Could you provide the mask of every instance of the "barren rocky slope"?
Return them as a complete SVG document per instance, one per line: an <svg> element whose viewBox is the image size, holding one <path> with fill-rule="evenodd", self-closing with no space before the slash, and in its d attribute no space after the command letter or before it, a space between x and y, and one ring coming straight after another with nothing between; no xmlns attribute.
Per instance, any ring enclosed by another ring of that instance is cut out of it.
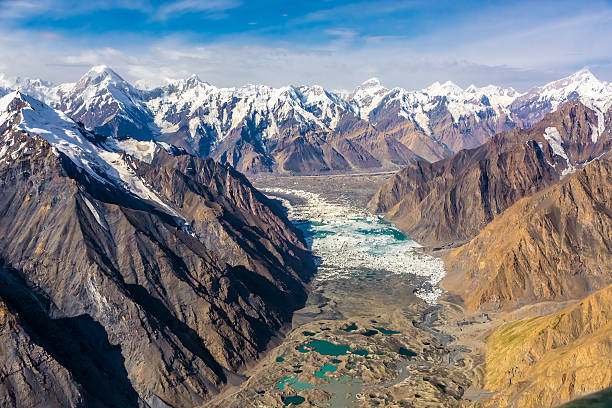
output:
<svg viewBox="0 0 612 408"><path fill-rule="evenodd" d="M430 245L440 246L464 244L446 255L447 276L443 282L445 288L460 295L468 312L481 310L493 311L494 326L509 316L506 311L519 309L524 319L504 324L491 332L487 338L486 362L484 368L484 388L495 393L487 402L480 403L487 407L553 407L612 385L610 358L609 286L612 281L612 165L609 152L612 146L609 111L603 115L577 101L570 101L527 130L515 130L496 135L479 148L462 151L438 163L414 162L391 178L369 202L372 209L384 212L410 235ZM552 315L540 315L563 302L576 302L573 306ZM541 307L522 307L548 301Z"/></svg>
<svg viewBox="0 0 612 408"><path fill-rule="evenodd" d="M0 401L3 406L136 406L177 407L201 405L220 389L266 349L269 341L290 319L293 311L304 303L313 263L300 234L277 208L234 169L149 142L123 141L127 154L105 139L86 132L60 113L17 92L0 99L0 270L1 370Z"/></svg>
<svg viewBox="0 0 612 408"><path fill-rule="evenodd" d="M612 160L602 158L591 163L581 170L557 184L539 193L519 201L497 217L467 244L451 252L446 260L454 281L446 284L462 295L468 307L473 310L483 306L509 308L540 301L578 299L612 282Z"/></svg>
<svg viewBox="0 0 612 408"><path fill-rule="evenodd" d="M612 134L609 127L599 130L601 117L578 101L571 101L555 112L548 114L536 125L528 130L518 129L496 135L476 149L463 150L448 158L435 163L415 161L399 172L382 187L368 204L374 212L385 212L388 219L396 223L412 237L427 244L439 245L465 242L473 237L496 216L521 198L541 190L557 182L562 176L571 172L608 151L612 145Z"/></svg>
<svg viewBox="0 0 612 408"><path fill-rule="evenodd" d="M491 407L513 407L530 408L556 406L576 398L610 387L612 383L612 341L610 337L612 330L612 286L608 286L571 306L551 315L524 319L503 325L493 332L487 339L488 343L486 385L490 390L499 392L485 405Z"/></svg>

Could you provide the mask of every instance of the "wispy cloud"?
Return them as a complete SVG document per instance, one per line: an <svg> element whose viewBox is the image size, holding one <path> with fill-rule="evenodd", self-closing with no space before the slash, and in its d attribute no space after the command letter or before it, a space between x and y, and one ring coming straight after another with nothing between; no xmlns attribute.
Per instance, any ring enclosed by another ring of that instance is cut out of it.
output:
<svg viewBox="0 0 612 408"><path fill-rule="evenodd" d="M357 18L362 18L366 16L370 18L381 15L393 13L404 10L408 10L423 4L423 1L398 1L381 0L377 1L365 1L347 4L343 4L320 10L309 13L303 17L295 20L301 23L345 20L349 20Z"/></svg>
<svg viewBox="0 0 612 408"><path fill-rule="evenodd" d="M133 10L137 10L145 12L152 12L153 8L149 0L91 0L83 1L61 0L3 0L0 4L0 18L7 19L20 19L32 16L41 15L47 15L55 17L63 17L83 14L101 10L111 10L116 9Z"/></svg>
<svg viewBox="0 0 612 408"><path fill-rule="evenodd" d="M21 19L33 16L43 15L63 18L76 15L82 15L99 11L112 10L133 10L141 12L148 17L149 21L165 21L191 13L201 14L208 18L216 18L225 17L225 11L238 7L243 3L239 0L184 0L164 2L158 5L149 0L89 0L85 1L63 0L1 0L0 5L0 19Z"/></svg>
<svg viewBox="0 0 612 408"><path fill-rule="evenodd" d="M240 0L183 0L165 4L161 6L155 11L151 17L151 20L165 21L171 18L176 18L188 13L197 13L202 14L210 18L218 18L227 16L223 13L229 10L238 7L242 4Z"/></svg>

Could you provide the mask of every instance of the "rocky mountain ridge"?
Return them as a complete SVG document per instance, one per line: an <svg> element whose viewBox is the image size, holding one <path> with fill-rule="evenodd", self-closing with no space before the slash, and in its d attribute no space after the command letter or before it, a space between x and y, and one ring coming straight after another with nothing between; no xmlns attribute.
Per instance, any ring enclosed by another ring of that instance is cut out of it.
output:
<svg viewBox="0 0 612 408"><path fill-rule="evenodd" d="M302 237L276 205L252 187L246 178L230 167L190 155L162 143L115 139L91 133L62 113L26 95L14 91L0 99L0 325L1 384L0 397L3 406L71 406L170 407L202 405L231 381L239 381L241 370L264 352L271 338L290 321L293 310L302 306L306 298L306 287L315 267Z"/></svg>
<svg viewBox="0 0 612 408"><path fill-rule="evenodd" d="M545 190L520 200L499 215L468 243L447 255L446 263L453 281L445 283L463 297L467 306L472 310L485 307L507 309L544 301L562 301L582 298L612 282L612 161L605 157L593 161L584 168Z"/></svg>
<svg viewBox="0 0 612 408"><path fill-rule="evenodd" d="M540 122L528 129L517 129L495 135L481 146L474 149L463 150L450 157L438 162L415 161L393 176L370 201L369 206L374 212L385 212L387 218L395 222L411 236L423 243L435 246L462 243L471 239L490 222L519 199L547 188L591 161L600 157L612 148L612 138L610 112L603 117L577 100L568 102L555 112L547 114Z"/></svg>
<svg viewBox="0 0 612 408"><path fill-rule="evenodd" d="M353 91L345 94L329 91L319 86L291 86L276 88L259 85L248 85L237 88L217 88L194 76L151 90L138 90L106 66L94 67L77 82L53 87L38 81L0 81L0 86L5 89L20 88L25 93L43 97L45 101L98 133L119 138L129 137L141 140L158 140L179 146L202 157L213 157L246 172L273 171L282 173L336 171L377 168L382 169L398 168L418 158L436 161L462 149L477 147L494 134L520 126L531 126L545 114L558 108L563 102L577 98L601 115L612 103L612 85L597 79L586 70L522 94L512 89L494 86L461 88L449 81L443 84L435 83L421 91L409 91L401 88L387 89L375 78L366 81Z"/></svg>

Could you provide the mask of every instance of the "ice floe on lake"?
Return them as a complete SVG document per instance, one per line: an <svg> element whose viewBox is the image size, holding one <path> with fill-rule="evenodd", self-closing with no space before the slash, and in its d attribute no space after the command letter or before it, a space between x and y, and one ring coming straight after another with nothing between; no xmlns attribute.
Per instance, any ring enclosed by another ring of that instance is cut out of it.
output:
<svg viewBox="0 0 612 408"><path fill-rule="evenodd" d="M414 275L417 288L416 295L431 304L435 303L442 292L438 285L445 274L442 260L423 253L418 249L422 246L407 237L394 226L386 222L379 216L370 213L366 210L354 207L347 200L329 201L318 194L301 190L278 188L267 188L261 190L270 196L281 199L288 211L289 218L304 231L309 244L317 257L321 260L316 279L321 280L351 278L364 271L384 271L389 273ZM288 201L286 197L295 197L299 200Z"/></svg>

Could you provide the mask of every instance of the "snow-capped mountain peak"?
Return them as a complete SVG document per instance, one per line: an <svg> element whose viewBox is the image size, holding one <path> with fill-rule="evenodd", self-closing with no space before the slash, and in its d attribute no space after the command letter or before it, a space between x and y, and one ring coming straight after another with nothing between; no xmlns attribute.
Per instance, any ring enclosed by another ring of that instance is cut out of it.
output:
<svg viewBox="0 0 612 408"><path fill-rule="evenodd" d="M105 65L101 65L93 67L81 77L74 87L74 91L91 93L95 93L103 89L107 89L115 94L120 93L136 95L139 92L113 70Z"/></svg>
<svg viewBox="0 0 612 408"><path fill-rule="evenodd" d="M380 79L377 77L372 77L363 82L360 86L360 88L375 87L382 87Z"/></svg>
<svg viewBox="0 0 612 408"><path fill-rule="evenodd" d="M516 112L518 118L525 120L529 123L534 123L542 117L544 113L556 110L564 103L571 100L578 99L586 106L594 110L598 116L598 129L594 137L595 138L603 131L604 121L604 115L612 106L612 83L601 81L594 76L586 67L566 77L532 89L527 93L517 98L513 103L512 107Z"/></svg>
<svg viewBox="0 0 612 408"><path fill-rule="evenodd" d="M158 194L151 190L136 173L132 161L124 152L144 161L151 160L155 150L167 147L154 142L141 142L131 139L117 141L113 139L101 140L80 126L62 112L18 91L14 91L0 98L0 129L5 130L10 127L28 134L42 137L57 151L68 157L86 176L104 184L113 185L145 200L154 202L172 216L177 216L176 212L159 198ZM5 153L14 145L11 140L2 140L1 151ZM11 153L11 159L15 159L21 147ZM13 138L9 132L7 138ZM7 156L0 159L7 160Z"/></svg>
<svg viewBox="0 0 612 408"><path fill-rule="evenodd" d="M88 72L84 74L82 78L110 78L116 81L124 81L122 77L109 67L106 65L99 65L91 67Z"/></svg>
<svg viewBox="0 0 612 408"><path fill-rule="evenodd" d="M195 74L193 74L187 78L186 82L190 82L194 83L203 82L198 75L194 73Z"/></svg>
<svg viewBox="0 0 612 408"><path fill-rule="evenodd" d="M370 113L383 99L386 94L388 94L389 90L381 85L379 78L370 78L364 82L349 95L348 100L355 104L361 118L367 120Z"/></svg>
<svg viewBox="0 0 612 408"><path fill-rule="evenodd" d="M433 96L440 96L459 95L463 93L463 89L449 80L441 84L437 81L428 87L422 91Z"/></svg>

